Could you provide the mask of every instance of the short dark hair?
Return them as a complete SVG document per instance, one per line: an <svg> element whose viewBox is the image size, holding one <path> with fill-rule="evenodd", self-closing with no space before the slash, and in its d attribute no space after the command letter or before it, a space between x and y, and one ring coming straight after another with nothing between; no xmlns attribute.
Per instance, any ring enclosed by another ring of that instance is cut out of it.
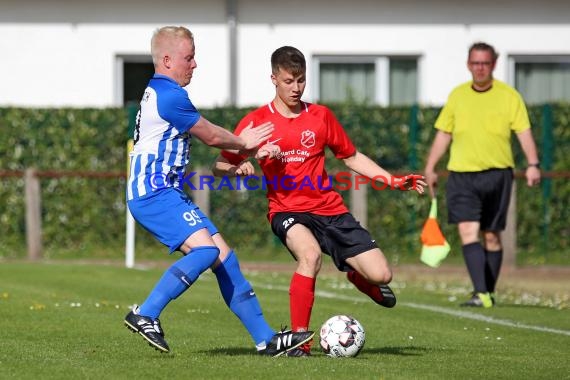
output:
<svg viewBox="0 0 570 380"><path fill-rule="evenodd" d="M283 46L274 51L271 56L271 62L272 70L273 74L277 74L281 68L282 69L296 76L306 73L306 63L305 58L301 51L291 46Z"/></svg>
<svg viewBox="0 0 570 380"><path fill-rule="evenodd" d="M474 42L470 47L468 51L468 56L470 56L472 51L474 50L487 51L491 53L494 62L495 61L497 60L499 55L494 48L494 47L484 42Z"/></svg>

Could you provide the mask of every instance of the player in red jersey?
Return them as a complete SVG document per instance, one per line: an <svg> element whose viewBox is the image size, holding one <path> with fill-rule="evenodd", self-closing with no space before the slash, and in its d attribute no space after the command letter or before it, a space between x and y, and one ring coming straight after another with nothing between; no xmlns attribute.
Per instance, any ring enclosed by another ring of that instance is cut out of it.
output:
<svg viewBox="0 0 570 380"><path fill-rule="evenodd" d="M422 176L415 175L397 179L365 155L358 151L330 109L322 105L307 103L301 100L306 84L306 65L304 55L295 47L285 46L276 50L271 57L272 72L271 79L277 92L271 103L251 112L242 119L235 130L236 135L252 121L255 125L265 122L272 122L275 128L271 138L259 148L260 156L267 157L258 161L267 183L267 196L269 203L268 217L273 230L297 261L297 267L290 284L290 313L293 332L308 330L314 298L316 278L322 263L322 253L329 255L339 270L347 272L348 279L360 290L381 306L392 307L396 304L395 295L387 284L392 280L392 272L384 255L370 235L350 213L341 196L333 187L325 168L325 148L327 147L353 171L370 179L386 183L401 190L415 190L422 195L425 184ZM214 175L254 175L254 167L246 157L224 150L213 166ZM308 356L311 348L307 345L300 349L291 351L288 356Z"/></svg>

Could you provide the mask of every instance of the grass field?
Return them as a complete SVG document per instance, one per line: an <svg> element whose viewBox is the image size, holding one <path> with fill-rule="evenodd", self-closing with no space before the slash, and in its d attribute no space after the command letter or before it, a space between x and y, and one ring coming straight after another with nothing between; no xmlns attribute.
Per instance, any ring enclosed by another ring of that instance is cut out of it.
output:
<svg viewBox="0 0 570 380"><path fill-rule="evenodd" d="M396 268L394 287L399 302L395 309L383 309L371 302L334 271L324 270L317 284L318 293L313 311L312 328L317 330L323 321L335 314L348 313L357 318L366 328L366 344L359 357L347 359L329 359L315 346L312 358L268 358L255 355L252 342L235 317L228 311L219 294L214 276L208 272L183 296L168 306L161 318L172 353L163 355L149 347L140 336L128 332L122 321L130 305L141 302L162 272L163 268L125 269L118 265L55 263L42 264L0 262L0 318L3 324L0 339L0 379L121 379L132 378L181 379L499 379L570 379L570 278L565 274L507 274L502 278L498 306L489 310L467 310L456 307L469 291L464 273L459 270L427 270L416 267ZM248 277L254 286L269 322L276 328L288 323L288 287L291 271L268 267L244 265Z"/></svg>

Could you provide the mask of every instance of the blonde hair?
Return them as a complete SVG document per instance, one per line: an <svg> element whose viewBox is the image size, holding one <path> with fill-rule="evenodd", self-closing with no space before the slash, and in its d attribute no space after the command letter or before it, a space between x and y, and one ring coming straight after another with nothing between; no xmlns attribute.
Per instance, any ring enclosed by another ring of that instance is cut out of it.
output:
<svg viewBox="0 0 570 380"><path fill-rule="evenodd" d="M165 50L169 48L171 43L176 40L184 38L188 39L194 42L194 38L192 32L188 29L182 26L165 26L155 30L151 39L151 53L154 65L157 65L165 54Z"/></svg>

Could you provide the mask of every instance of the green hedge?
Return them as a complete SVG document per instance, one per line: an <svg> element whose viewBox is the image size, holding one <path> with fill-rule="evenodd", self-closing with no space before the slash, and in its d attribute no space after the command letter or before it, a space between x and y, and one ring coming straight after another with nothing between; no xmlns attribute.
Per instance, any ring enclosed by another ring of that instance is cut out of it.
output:
<svg viewBox="0 0 570 380"><path fill-rule="evenodd" d="M29 109L0 108L0 171L21 171L33 166L39 170L67 171L124 172L126 167L126 150L128 123L128 111L123 109ZM49 257L65 256L66 252L73 256L121 257L125 238L125 178L41 178L44 246ZM391 171L404 172L421 171L434 134L433 124L439 108L387 108L351 105L330 105L360 150ZM566 179L544 180L540 188L527 188L523 179L518 179L518 244L521 263L570 264L570 234L568 205L570 201L570 185ZM369 191L369 229L393 262L415 260L419 251L419 231L429 208L429 198L407 193L384 191ZM231 244L245 251L278 252L284 251L273 236L265 219L266 201L262 191L244 192L224 190L211 192L211 216ZM548 170L562 171L570 169L570 158L566 153L570 145L570 105L530 107L529 111L543 163L549 164ZM3 177L0 182L0 257L25 257L24 183L21 177ZM231 127L251 109L228 108L203 109L204 116L219 124ZM196 141L192 146L193 167L209 167L219 151ZM454 227L445 224L446 206L442 193L440 213L443 229L457 254L459 247ZM141 229L137 236L137 250L166 251ZM328 165L331 171L343 169L343 164L328 154ZM515 155L520 169L526 165L515 141Z"/></svg>

